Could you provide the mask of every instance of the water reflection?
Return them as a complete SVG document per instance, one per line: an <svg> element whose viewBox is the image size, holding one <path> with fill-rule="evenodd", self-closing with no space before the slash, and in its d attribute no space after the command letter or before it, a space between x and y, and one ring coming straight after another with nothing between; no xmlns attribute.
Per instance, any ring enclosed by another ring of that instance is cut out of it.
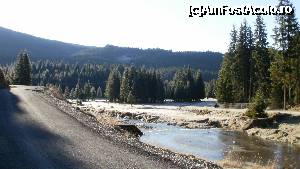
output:
<svg viewBox="0 0 300 169"><path fill-rule="evenodd" d="M146 124L148 128L141 128L144 134L141 138L141 141L152 145L170 149L174 151L187 154L191 154L204 159L215 161L226 159L237 161L245 162L258 163L262 165L266 165L275 163L278 168L300 168L300 148L295 146L290 146L283 144L262 140L256 137L249 137L243 133L218 129L184 129L177 126L172 126L164 124Z"/></svg>

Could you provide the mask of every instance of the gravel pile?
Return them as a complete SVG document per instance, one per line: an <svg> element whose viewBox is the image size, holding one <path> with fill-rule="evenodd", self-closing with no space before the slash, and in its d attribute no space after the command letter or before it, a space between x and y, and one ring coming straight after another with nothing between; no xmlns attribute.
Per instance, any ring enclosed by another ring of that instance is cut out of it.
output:
<svg viewBox="0 0 300 169"><path fill-rule="evenodd" d="M134 153L138 153L142 155L147 156L156 160L164 162L170 162L175 164L181 168L202 168L217 169L222 168L212 162L206 161L195 157L191 155L185 155L177 153L172 152L169 150L156 147L140 142L138 138L127 134L117 130L112 127L99 123L95 117L89 114L83 112L75 108L70 104L65 101L60 100L54 97L49 94L41 92L34 92L39 96L46 101L57 108L66 113L80 122L84 125L90 128L96 132L101 136L106 138L118 146L125 147Z"/></svg>

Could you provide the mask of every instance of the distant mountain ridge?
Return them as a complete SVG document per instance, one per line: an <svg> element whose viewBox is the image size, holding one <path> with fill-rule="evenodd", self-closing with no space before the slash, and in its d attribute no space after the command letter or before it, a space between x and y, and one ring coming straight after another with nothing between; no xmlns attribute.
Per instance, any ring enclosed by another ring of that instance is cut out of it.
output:
<svg viewBox="0 0 300 169"><path fill-rule="evenodd" d="M27 49L34 58L49 58L70 57L74 53L84 49L90 48L89 47L78 45L52 40L37 37L27 34L14 31L6 28L0 27L0 56L1 60L0 63L5 62L11 62L21 49Z"/></svg>
<svg viewBox="0 0 300 169"><path fill-rule="evenodd" d="M211 51L203 52L173 52L169 50L157 49L144 49L123 47L119 47L111 45L106 45L105 47L99 48L91 48L83 50L73 54L73 57L78 61L83 61L91 63L98 62L110 64L114 64L117 63L122 64L122 63L139 66L158 67L181 67L189 65L194 68L199 68L203 70L215 71L220 69L219 68L223 58L223 54L216 52L209 52Z"/></svg>
<svg viewBox="0 0 300 169"><path fill-rule="evenodd" d="M173 52L168 50L158 49L146 49L119 47L111 45L108 45L104 47L94 47L79 45L41 38L0 27L0 64L13 62L19 51L26 48L30 53L33 60L38 59L59 59L81 63L94 63L117 64L129 64L138 66L161 67L181 67L186 65L203 70L212 71L218 71L223 58L223 54L216 52Z"/></svg>

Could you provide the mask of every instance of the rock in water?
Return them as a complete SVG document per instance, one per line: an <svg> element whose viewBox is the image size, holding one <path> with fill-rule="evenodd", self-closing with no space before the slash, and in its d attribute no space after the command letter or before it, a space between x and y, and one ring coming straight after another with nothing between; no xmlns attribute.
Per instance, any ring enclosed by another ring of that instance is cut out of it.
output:
<svg viewBox="0 0 300 169"><path fill-rule="evenodd" d="M142 131L135 126L136 125L121 124L120 125L116 125L115 128L115 129L119 129L129 132L129 133L134 135L138 137L138 136L142 136L143 135Z"/></svg>

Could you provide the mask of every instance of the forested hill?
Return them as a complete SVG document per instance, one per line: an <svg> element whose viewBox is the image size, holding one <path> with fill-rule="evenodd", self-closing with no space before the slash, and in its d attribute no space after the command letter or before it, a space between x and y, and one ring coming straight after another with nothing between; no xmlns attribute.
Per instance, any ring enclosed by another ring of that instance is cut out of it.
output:
<svg viewBox="0 0 300 169"><path fill-rule="evenodd" d="M199 68L204 71L209 71L218 72L221 63L223 58L223 54L215 52L175 52L159 49L149 49L127 48L108 45L104 47L91 47L72 44L35 37L27 34L17 32L1 27L0 28L0 64L7 63L14 61L16 56L21 49L27 49L30 53L32 60L39 59L57 59L57 58L80 63L86 63L129 64L137 66L143 65L149 67L181 67L187 65L189 65L194 68Z"/></svg>
<svg viewBox="0 0 300 169"><path fill-rule="evenodd" d="M119 47L108 45L102 48L92 48L78 52L73 55L77 60L87 61L92 63L96 62L107 63L119 63L132 64L137 66L142 65L153 67L181 67L187 65L189 65L194 68L199 68L203 70L214 71L219 70L220 65L222 61L223 54L215 52L173 52L169 50L155 49L147 49L131 48Z"/></svg>
<svg viewBox="0 0 300 169"><path fill-rule="evenodd" d="M7 63L14 61L18 53L23 49L27 49L30 53L33 59L38 58L45 58L50 59L55 58L70 57L74 53L78 52L81 50L88 48L88 47L72 44L51 40L40 38L30 35L14 31L6 28L0 27L0 64Z"/></svg>

